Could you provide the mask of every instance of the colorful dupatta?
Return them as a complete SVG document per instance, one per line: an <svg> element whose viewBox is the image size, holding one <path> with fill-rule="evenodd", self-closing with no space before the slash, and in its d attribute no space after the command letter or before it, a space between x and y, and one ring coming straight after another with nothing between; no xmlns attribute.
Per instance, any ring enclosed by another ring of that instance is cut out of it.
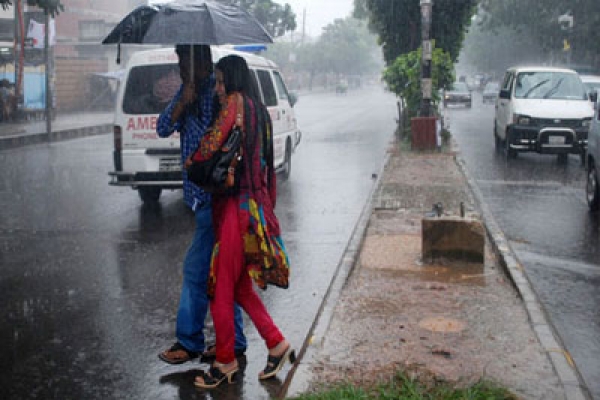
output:
<svg viewBox="0 0 600 400"><path fill-rule="evenodd" d="M244 96L244 130L245 134L243 170L238 205L238 215L243 243L244 262L249 274L260 288L264 290L269 284L288 289L290 268L289 259L281 235L278 220L274 212L276 197L276 179L273 161L273 143L271 119L265 107ZM208 282L208 296L213 297L216 279L215 269L221 244L218 237L211 257L211 269ZM221 126L214 131L229 132L230 127ZM219 196L213 196L213 202L220 201ZM215 225L219 217L215 214ZM233 102L231 95L228 102Z"/></svg>

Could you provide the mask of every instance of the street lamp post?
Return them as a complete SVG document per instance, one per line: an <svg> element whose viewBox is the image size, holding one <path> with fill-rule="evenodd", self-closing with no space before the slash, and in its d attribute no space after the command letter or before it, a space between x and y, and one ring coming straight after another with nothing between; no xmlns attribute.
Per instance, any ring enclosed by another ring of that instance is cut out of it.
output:
<svg viewBox="0 0 600 400"><path fill-rule="evenodd" d="M420 0L421 14L422 19L421 23L422 29L422 57L421 80L422 95L421 110L421 116L426 117L431 116L432 81L431 76L432 52L432 45L430 39L430 33L432 14L432 0Z"/></svg>
<svg viewBox="0 0 600 400"><path fill-rule="evenodd" d="M429 37L432 15L432 0L420 0L422 23L422 51L421 74L421 106L419 116L411 118L411 128L412 140L411 145L413 149L426 150L431 150L437 147L437 121L435 116L432 116L431 104L432 92L432 81L431 77L432 63L432 45Z"/></svg>

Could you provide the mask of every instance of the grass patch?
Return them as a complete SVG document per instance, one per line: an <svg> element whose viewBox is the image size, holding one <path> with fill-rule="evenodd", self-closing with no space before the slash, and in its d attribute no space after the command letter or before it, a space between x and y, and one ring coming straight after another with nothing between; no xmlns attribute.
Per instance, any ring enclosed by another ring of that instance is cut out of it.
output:
<svg viewBox="0 0 600 400"><path fill-rule="evenodd" d="M450 384L438 382L430 385L425 385L403 374L399 373L392 381L369 388L356 387L351 384L340 384L329 387L324 387L311 393L307 393L289 400L517 400L518 398L509 391L490 382L482 381L465 388L454 388Z"/></svg>

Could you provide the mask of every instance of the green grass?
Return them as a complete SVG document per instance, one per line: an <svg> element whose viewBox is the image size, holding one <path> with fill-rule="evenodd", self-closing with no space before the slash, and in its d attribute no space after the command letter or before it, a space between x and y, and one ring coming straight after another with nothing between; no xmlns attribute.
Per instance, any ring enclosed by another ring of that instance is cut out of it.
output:
<svg viewBox="0 0 600 400"><path fill-rule="evenodd" d="M508 391L489 382L482 381L465 388L454 388L448 384L438 383L432 386L426 386L402 374L398 374L393 381L370 388L364 388L356 387L350 384L341 384L330 387L325 387L312 393L304 394L289 400L515 400L518 398Z"/></svg>

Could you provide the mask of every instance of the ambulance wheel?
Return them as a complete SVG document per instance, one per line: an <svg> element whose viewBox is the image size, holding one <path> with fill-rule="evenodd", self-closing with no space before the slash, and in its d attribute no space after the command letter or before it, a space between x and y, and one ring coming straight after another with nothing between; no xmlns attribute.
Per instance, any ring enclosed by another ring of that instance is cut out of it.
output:
<svg viewBox="0 0 600 400"><path fill-rule="evenodd" d="M157 187L139 187L138 190L139 195L141 199L144 203L154 203L158 201L160 197L162 189Z"/></svg>

